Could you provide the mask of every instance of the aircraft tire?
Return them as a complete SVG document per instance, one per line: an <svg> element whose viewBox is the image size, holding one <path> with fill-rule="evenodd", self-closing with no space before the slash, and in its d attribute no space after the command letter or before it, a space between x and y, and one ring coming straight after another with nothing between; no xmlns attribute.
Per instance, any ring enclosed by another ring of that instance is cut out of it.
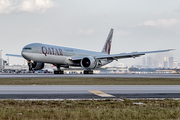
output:
<svg viewBox="0 0 180 120"><path fill-rule="evenodd" d="M64 71L59 71L59 74L64 74Z"/></svg>
<svg viewBox="0 0 180 120"><path fill-rule="evenodd" d="M64 71L54 71L54 74L64 74Z"/></svg>
<svg viewBox="0 0 180 120"><path fill-rule="evenodd" d="M93 74L93 71L84 70L84 74Z"/></svg>

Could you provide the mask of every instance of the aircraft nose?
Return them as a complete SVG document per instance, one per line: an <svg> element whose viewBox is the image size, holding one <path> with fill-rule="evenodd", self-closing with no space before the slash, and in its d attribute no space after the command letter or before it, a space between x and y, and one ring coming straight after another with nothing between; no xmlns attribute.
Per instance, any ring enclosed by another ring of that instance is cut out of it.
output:
<svg viewBox="0 0 180 120"><path fill-rule="evenodd" d="M26 57L24 50L23 52L22 50L21 54L25 59L25 55Z"/></svg>
<svg viewBox="0 0 180 120"><path fill-rule="evenodd" d="M21 54L25 59L29 60L29 56L27 52L23 51L22 50Z"/></svg>

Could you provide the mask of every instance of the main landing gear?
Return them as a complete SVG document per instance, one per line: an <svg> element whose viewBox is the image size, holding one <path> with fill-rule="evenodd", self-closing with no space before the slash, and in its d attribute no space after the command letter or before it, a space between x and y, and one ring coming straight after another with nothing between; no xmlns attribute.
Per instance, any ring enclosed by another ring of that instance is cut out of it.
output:
<svg viewBox="0 0 180 120"><path fill-rule="evenodd" d="M64 74L64 71L63 70L57 71L59 70L55 71L54 70L54 74Z"/></svg>
<svg viewBox="0 0 180 120"><path fill-rule="evenodd" d="M64 71L60 69L60 64L59 66L58 64L57 69L58 70L54 71L54 74L64 74ZM82 73L87 74L93 74L93 70L87 69L89 70L84 70L84 72Z"/></svg>
<svg viewBox="0 0 180 120"><path fill-rule="evenodd" d="M57 69L58 70L54 71L54 74L64 74L64 71L60 69L60 66L58 64Z"/></svg>
<svg viewBox="0 0 180 120"><path fill-rule="evenodd" d="M59 70L55 71L54 70L54 74L64 74L64 71L62 70L57 71ZM93 70L89 71L90 70L84 70L84 72L82 73L87 74L93 74Z"/></svg>
<svg viewBox="0 0 180 120"><path fill-rule="evenodd" d="M84 74L93 74L93 70L84 70Z"/></svg>

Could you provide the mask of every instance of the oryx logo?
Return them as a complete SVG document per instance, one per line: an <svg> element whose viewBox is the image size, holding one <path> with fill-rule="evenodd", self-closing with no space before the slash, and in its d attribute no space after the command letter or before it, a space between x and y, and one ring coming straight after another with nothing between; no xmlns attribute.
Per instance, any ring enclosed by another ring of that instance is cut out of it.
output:
<svg viewBox="0 0 180 120"><path fill-rule="evenodd" d="M105 50L104 51L109 54L110 54L111 44L112 34L111 34L107 41L105 46Z"/></svg>

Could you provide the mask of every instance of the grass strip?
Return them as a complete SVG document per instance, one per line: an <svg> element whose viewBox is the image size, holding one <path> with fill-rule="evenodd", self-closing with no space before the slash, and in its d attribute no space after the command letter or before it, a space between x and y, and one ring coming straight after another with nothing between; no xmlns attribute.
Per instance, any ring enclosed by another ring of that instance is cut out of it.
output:
<svg viewBox="0 0 180 120"><path fill-rule="evenodd" d="M130 100L124 99L124 101L107 99L108 100L79 100L73 101L69 100L57 101L38 101L16 100L1 100L0 103L0 119L15 120L71 120L121 120L119 119L126 120L132 120L130 119L137 120L167 120L174 119L179 120L180 118L180 100L167 99L163 100ZM138 105L133 103L140 103L138 102L143 103Z"/></svg>
<svg viewBox="0 0 180 120"><path fill-rule="evenodd" d="M0 81L0 85L34 85L32 84L41 85L77 85L180 85L180 79L178 78L1 78Z"/></svg>

